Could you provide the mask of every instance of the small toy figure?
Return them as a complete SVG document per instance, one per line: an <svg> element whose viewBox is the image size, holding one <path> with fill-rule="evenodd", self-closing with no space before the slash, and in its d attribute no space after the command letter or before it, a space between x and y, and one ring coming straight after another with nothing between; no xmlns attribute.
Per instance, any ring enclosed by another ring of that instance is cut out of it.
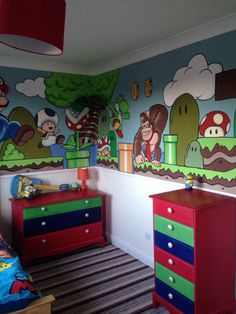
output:
<svg viewBox="0 0 236 314"><path fill-rule="evenodd" d="M36 188L32 185L27 185L29 186L25 186L23 193L22 192L21 196L26 198L27 199L31 199L35 196L37 192Z"/></svg>
<svg viewBox="0 0 236 314"><path fill-rule="evenodd" d="M39 191L43 191L47 190L51 191L66 191L70 188L69 184L53 185L46 185L42 184L41 180L37 179L30 179L30 178L26 176L17 175L12 178L10 186L10 192L14 198L22 198L31 199L39 193Z"/></svg>
<svg viewBox="0 0 236 314"><path fill-rule="evenodd" d="M188 190L192 190L193 184L193 179L192 175L188 174L185 178L185 189Z"/></svg>
<svg viewBox="0 0 236 314"><path fill-rule="evenodd" d="M77 182L73 182L71 185L70 183L69 190L74 191L79 191L80 189L80 187L78 183Z"/></svg>
<svg viewBox="0 0 236 314"><path fill-rule="evenodd" d="M16 195L20 198L25 198L29 199L33 198L36 194L36 189L33 184L32 180L26 176L22 177L21 176L19 180L18 191L18 195Z"/></svg>

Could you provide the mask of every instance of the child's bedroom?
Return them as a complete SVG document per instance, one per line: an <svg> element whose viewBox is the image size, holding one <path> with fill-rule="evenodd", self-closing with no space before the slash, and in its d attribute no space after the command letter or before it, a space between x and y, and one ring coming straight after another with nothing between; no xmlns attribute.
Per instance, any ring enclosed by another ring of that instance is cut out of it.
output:
<svg viewBox="0 0 236 314"><path fill-rule="evenodd" d="M118 0L23 0L0 0L0 314L138 314L236 314L236 309L236 80L236 2L231 0Z"/></svg>

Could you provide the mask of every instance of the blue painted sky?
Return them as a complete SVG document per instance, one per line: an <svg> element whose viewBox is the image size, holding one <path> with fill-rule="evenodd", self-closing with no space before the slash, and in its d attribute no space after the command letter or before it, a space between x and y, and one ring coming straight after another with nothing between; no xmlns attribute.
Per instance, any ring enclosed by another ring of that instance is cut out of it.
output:
<svg viewBox="0 0 236 314"><path fill-rule="evenodd" d="M236 68L236 31L234 31L202 41L174 50L135 64L121 68L119 80L113 96L114 101L119 94L123 94L129 103L130 107L131 119L123 122L123 128L124 138L117 141L123 142L132 143L136 132L139 126L139 114L143 111L147 110L152 104L165 104L163 94L164 89L168 82L172 80L177 69L187 65L192 58L198 54L203 54L208 63L220 63L225 71ZM0 75L10 87L11 89L7 96L10 102L8 108L1 113L7 116L12 109L17 106L25 106L34 116L41 108L48 107L55 110L59 116L59 123L57 128L67 137L72 132L65 126L64 115L64 110L55 107L48 103L47 100L38 96L27 97L15 89L16 83L23 83L26 79L30 79L34 80L39 77L47 77L51 75L51 72L20 69L5 67L0 67ZM218 110L225 111L229 116L231 120L231 127L227 136L233 136L233 118L236 107L236 99L225 100L216 102L213 97L210 99L202 101L198 100L200 115L200 121L207 112L214 110ZM131 100L131 86L132 82L138 80L140 87L140 98L136 101ZM151 77L153 81L153 92L150 98L144 95L144 83L147 77ZM169 133L169 127L168 123L163 133ZM169 113L171 108L168 108Z"/></svg>
<svg viewBox="0 0 236 314"><path fill-rule="evenodd" d="M119 80L114 93L114 100L118 94L123 94L129 103L131 116L130 121L123 121L124 138L120 141L125 142L133 142L134 135L139 126L139 114L143 111L147 110L152 104L165 104L163 94L164 89L167 83L171 81L177 69L187 66L192 57L198 54L203 54L207 60L208 64L213 63L220 63L225 71L236 68L236 30L213 38L195 43L157 56L144 61L127 66L121 69ZM215 102L214 97L205 101L198 100L200 115L200 121L207 112L215 110L225 111L229 116L231 120L231 127L227 136L233 136L233 119L236 108L236 99L225 100ZM131 99L131 82L138 80L140 87L140 94L139 99L135 101ZM150 98L144 95L144 83L147 77L151 77L153 82L153 92ZM168 124L163 133L170 133Z"/></svg>

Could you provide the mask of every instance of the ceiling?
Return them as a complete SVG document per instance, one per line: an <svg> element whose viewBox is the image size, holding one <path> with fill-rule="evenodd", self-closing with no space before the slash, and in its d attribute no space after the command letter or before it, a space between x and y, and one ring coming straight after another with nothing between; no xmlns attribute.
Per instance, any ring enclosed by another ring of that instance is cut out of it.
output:
<svg viewBox="0 0 236 314"><path fill-rule="evenodd" d="M0 63L20 64L27 68L27 64L41 65L41 69L49 69L51 64L58 67L56 69L75 72L97 73L144 59L179 46L236 29L236 0L230 0L106 0L66 0L66 15L64 45L64 54L60 56L43 56L17 50L0 44Z"/></svg>

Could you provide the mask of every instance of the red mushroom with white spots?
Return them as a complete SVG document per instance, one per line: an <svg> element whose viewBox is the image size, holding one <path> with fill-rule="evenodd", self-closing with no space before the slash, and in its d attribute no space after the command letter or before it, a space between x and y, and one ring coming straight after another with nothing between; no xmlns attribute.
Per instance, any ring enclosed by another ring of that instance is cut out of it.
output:
<svg viewBox="0 0 236 314"><path fill-rule="evenodd" d="M225 112L219 111L213 111L206 114L201 121L199 128L199 132L201 136L208 137L224 137L228 132L230 128L230 120L228 116Z"/></svg>

